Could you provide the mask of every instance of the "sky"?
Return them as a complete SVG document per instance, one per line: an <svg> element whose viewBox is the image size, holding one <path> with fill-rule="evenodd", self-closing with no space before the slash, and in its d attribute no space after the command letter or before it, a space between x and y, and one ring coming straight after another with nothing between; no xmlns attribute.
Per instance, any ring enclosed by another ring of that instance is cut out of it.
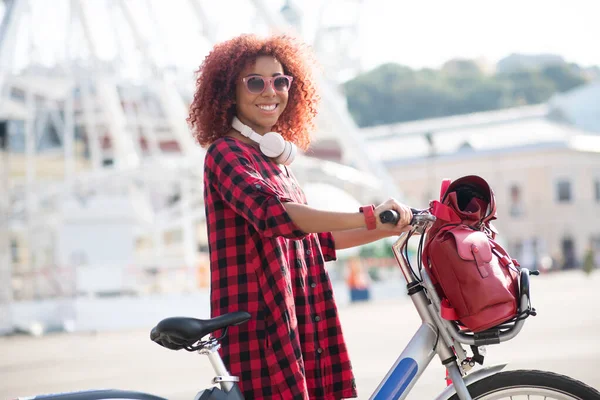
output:
<svg viewBox="0 0 600 400"><path fill-rule="evenodd" d="M306 38L310 44L321 10L327 24L353 20L353 11L360 10L358 24L358 38L352 47L358 56L362 69L367 70L385 62L396 62L416 68L437 67L452 58L483 58L493 63L512 53L552 53L562 55L566 60L586 66L600 64L600 22L600 0L506 0L500 1L478 0L363 0L360 9L353 6L357 0L291 0L303 13ZM198 65L210 46L198 40L199 25L190 9L188 0L126 0L141 19L141 31L148 35L148 41L154 52L169 60L178 60L185 65ZM57 15L62 10L61 3L68 4L68 0L29 0L34 12L38 13L29 26L33 26L43 44L39 46L41 58L48 58L78 44L77 34L67 41L59 28L66 19ZM201 3L221 40L252 29L257 24L252 14L252 0L195 0ZM115 35L100 9L102 4L110 4L113 0L85 0L86 6L93 16L92 29L99 41L98 48L106 54L118 44L125 47L124 54L129 53L124 35ZM264 5L276 11L286 0L263 0ZM152 4L157 16L155 20L147 17L145 10L148 4ZM20 38L30 37L21 31ZM47 18L54 14L58 18Z"/></svg>
<svg viewBox="0 0 600 400"><path fill-rule="evenodd" d="M362 50L362 60L368 68L389 60L415 67L435 67L454 57L476 58L481 57L494 62L511 53L558 53L570 61L579 63L585 66L600 65L600 2L596 0L506 0L500 1L478 0L421 0L417 1L399 0L366 0L360 25L360 38L359 45Z"/></svg>

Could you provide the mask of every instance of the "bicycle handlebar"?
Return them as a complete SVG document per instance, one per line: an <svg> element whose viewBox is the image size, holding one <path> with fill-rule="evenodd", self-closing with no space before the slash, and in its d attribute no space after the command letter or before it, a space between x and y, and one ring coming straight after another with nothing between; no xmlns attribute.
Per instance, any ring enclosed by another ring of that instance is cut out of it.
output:
<svg viewBox="0 0 600 400"><path fill-rule="evenodd" d="M423 223L435 221L435 216L431 215L428 209L422 209L422 210L411 208L411 211L413 215L410 225L414 226L418 226L423 224ZM386 223L397 224L400 217L397 211L393 210L387 210L382 212L379 216L381 222L385 224Z"/></svg>

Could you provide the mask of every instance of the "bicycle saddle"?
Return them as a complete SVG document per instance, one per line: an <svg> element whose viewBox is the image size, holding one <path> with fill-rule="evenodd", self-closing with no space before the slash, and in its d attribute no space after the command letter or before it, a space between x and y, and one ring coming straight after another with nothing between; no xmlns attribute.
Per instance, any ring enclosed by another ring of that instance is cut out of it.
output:
<svg viewBox="0 0 600 400"><path fill-rule="evenodd" d="M239 311L225 314L211 319L205 320L183 317L173 317L164 319L157 324L151 331L150 336L151 340L164 347L174 350L179 350L191 346L205 336L217 330L246 322L252 317L248 312Z"/></svg>

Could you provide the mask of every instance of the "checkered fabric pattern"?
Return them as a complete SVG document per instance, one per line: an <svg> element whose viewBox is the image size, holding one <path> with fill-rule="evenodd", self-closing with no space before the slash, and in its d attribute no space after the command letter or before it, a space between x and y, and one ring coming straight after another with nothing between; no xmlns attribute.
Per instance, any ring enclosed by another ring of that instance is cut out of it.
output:
<svg viewBox="0 0 600 400"><path fill-rule="evenodd" d="M222 343L221 355L231 374L240 377L240 386L246 399L309 399L330 400L356 397L355 381L343 336L330 282L324 263L336 258L332 233L306 234L293 223L281 203L286 202L306 203L306 199L290 169L279 166L254 147L232 138L224 137L214 142L207 150L204 174L204 191L211 265L211 301L212 317L239 310L248 311L253 316L249 322L230 328Z"/></svg>

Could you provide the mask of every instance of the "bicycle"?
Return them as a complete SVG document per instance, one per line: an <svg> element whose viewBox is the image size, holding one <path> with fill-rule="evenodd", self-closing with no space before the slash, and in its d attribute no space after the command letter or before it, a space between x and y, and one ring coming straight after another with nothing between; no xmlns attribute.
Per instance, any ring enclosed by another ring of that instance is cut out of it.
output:
<svg viewBox="0 0 600 400"><path fill-rule="evenodd" d="M517 318L491 329L477 333L461 330L457 323L443 319L441 315L441 302L426 270L420 266L418 277L410 264L407 252L408 239L414 234L424 235L428 227L436 218L426 210L413 210L412 230L399 236L392 248L407 284L408 294L423 322L370 398L370 400L404 400L423 372L437 354L446 369L451 382L434 400L489 400L512 399L516 396L537 396L541 399L570 400L600 400L600 393L588 385L568 377L549 372L533 370L502 371L507 364L496 365L469 372L476 364L483 364L483 346L498 344L515 338L527 319L521 316L535 315L530 300L530 285L529 276L537 274L522 267L520 274L520 306ZM199 392L193 400L245 400L238 385L239 378L230 375L218 352L220 341L227 333L227 328L247 322L252 317L248 312L239 311L204 320L181 317L167 318L161 321L151 331L151 340L169 349L195 351L208 357L216 374L212 382L217 385ZM86 391L34 397L35 400L89 400L112 399L165 400L160 397L147 393L119 390L93 390ZM396 223L399 215L393 211L386 211L379 216L383 223ZM223 330L223 335L217 339L211 335L218 330ZM463 345L470 347L473 355L468 357Z"/></svg>

